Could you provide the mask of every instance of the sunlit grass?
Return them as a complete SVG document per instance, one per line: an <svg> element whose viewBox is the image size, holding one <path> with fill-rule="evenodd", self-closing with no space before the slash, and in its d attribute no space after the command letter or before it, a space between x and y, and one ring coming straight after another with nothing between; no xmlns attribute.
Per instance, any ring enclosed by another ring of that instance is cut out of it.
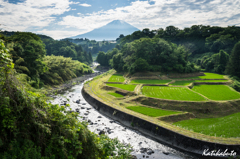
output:
<svg viewBox="0 0 240 159"><path fill-rule="evenodd" d="M165 99L175 100L192 101L205 101L206 99L198 94L184 87L176 87L158 86L144 86L142 89L142 94L151 97Z"/></svg>
<svg viewBox="0 0 240 159"><path fill-rule="evenodd" d="M195 119L180 121L173 124L180 127L181 127L185 129L191 130L195 132L201 133L207 135L221 137L240 137L240 113L236 113L231 115L219 118L199 119Z"/></svg>
<svg viewBox="0 0 240 159"><path fill-rule="evenodd" d="M235 91L230 89L228 86L224 85L197 85L193 87L193 90L205 96L210 99L215 100L229 100L238 99L240 98L240 94L239 93Z"/></svg>
<svg viewBox="0 0 240 159"><path fill-rule="evenodd" d="M119 98L124 97L123 95L116 93L107 93L115 97Z"/></svg>
<svg viewBox="0 0 240 159"><path fill-rule="evenodd" d="M204 72L205 76L198 76L192 77L178 78L179 79L224 79L223 75L224 77L224 75L217 74L213 73L205 73Z"/></svg>
<svg viewBox="0 0 240 159"><path fill-rule="evenodd" d="M141 106L129 106L131 107L126 107L126 108L142 114L147 115L152 117L163 116L175 114L179 114L181 112L178 112L166 110L152 108Z"/></svg>
<svg viewBox="0 0 240 159"><path fill-rule="evenodd" d="M129 83L134 84L165 84L171 82L171 80L133 80Z"/></svg>
<svg viewBox="0 0 240 159"><path fill-rule="evenodd" d="M115 84L107 83L106 85L113 87L115 87L125 90L130 91L134 91L134 90L136 86L137 85L133 85L121 84Z"/></svg>
<svg viewBox="0 0 240 159"><path fill-rule="evenodd" d="M226 82L229 80L189 80L185 81L177 81L169 85L177 85L182 86L186 86L192 83L193 82L217 82L215 83L220 82Z"/></svg>
<svg viewBox="0 0 240 159"><path fill-rule="evenodd" d="M125 80L125 79L122 75L118 74L114 74L109 78L108 82L124 82Z"/></svg>

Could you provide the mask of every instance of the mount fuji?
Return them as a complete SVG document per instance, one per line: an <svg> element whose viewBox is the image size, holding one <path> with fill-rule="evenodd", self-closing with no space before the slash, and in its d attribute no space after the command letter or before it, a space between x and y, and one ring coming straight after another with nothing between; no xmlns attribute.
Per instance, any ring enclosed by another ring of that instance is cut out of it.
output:
<svg viewBox="0 0 240 159"><path fill-rule="evenodd" d="M70 38L74 39L79 38L86 38L92 40L100 41L105 40L115 40L122 34L125 36L133 33L134 32L139 30L139 29L129 24L124 21L120 20L115 20L107 24L106 25L99 28L93 30L87 33L78 35Z"/></svg>

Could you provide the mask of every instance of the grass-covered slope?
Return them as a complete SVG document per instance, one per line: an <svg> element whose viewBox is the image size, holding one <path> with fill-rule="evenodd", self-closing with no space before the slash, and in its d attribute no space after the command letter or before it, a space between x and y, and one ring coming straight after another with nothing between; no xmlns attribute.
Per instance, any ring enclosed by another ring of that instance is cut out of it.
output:
<svg viewBox="0 0 240 159"><path fill-rule="evenodd" d="M121 84L113 84L107 83L108 86L115 87L125 90L130 91L134 91L134 90L136 86L137 85L133 85Z"/></svg>
<svg viewBox="0 0 240 159"><path fill-rule="evenodd" d="M142 80L138 79L140 80L133 80L129 83L134 84L165 84L170 82L172 80Z"/></svg>
<svg viewBox="0 0 240 159"><path fill-rule="evenodd" d="M180 79L224 79L224 75L217 74L215 73L205 73L204 72L205 76L199 76L193 77L179 78Z"/></svg>
<svg viewBox="0 0 240 159"><path fill-rule="evenodd" d="M150 97L165 99L174 100L191 101L205 101L206 99L200 95L184 87L176 87L158 86L143 86L142 90L142 94L147 96Z"/></svg>
<svg viewBox="0 0 240 159"><path fill-rule="evenodd" d="M179 114L180 112L165 110L152 108L140 106L131 106L126 108L134 111L137 112L138 112L145 115L153 117L164 116L175 114Z"/></svg>
<svg viewBox="0 0 240 159"><path fill-rule="evenodd" d="M125 80L125 79L122 75L118 74L114 74L109 78L108 82L124 82Z"/></svg>
<svg viewBox="0 0 240 159"><path fill-rule="evenodd" d="M173 124L180 127L181 127L185 129L200 133L212 136L225 137L229 138L230 137L239 137L240 131L240 113L235 113L237 114L234 114L219 118L197 119L188 120L180 121Z"/></svg>
<svg viewBox="0 0 240 159"><path fill-rule="evenodd" d="M112 93L107 93L115 97L120 98L125 96L122 95L117 93L111 92Z"/></svg>
<svg viewBox="0 0 240 159"><path fill-rule="evenodd" d="M240 99L240 94L237 92L229 88L231 87L224 85L197 85L193 87L193 90L197 92L202 94L208 98L214 100L229 100Z"/></svg>

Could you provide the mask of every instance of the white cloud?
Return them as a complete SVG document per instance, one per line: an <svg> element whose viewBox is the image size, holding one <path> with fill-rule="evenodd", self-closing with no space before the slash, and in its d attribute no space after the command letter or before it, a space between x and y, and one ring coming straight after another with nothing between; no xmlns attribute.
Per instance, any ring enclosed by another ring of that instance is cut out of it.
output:
<svg viewBox="0 0 240 159"><path fill-rule="evenodd" d="M211 1L210 3L204 0L195 2L195 0L188 1L178 0L152 0L150 1L136 1L131 3L131 5L123 7L119 7L115 9L112 9L105 11L94 12L90 14L79 14L79 16L73 16L71 15L63 17L63 20L58 23L60 25L71 26L80 29L87 29L89 31L102 26L111 21L116 19L123 20L141 29L145 28L156 29L161 27L165 28L167 26L172 25L176 26L180 28L189 27L192 25L214 25L225 26L232 25L236 24L236 21L240 21L240 15L237 19L231 20L233 16L240 13L239 6L238 8L239 0L230 0L226 1L216 0Z"/></svg>
<svg viewBox="0 0 240 159"><path fill-rule="evenodd" d="M79 4L80 6L87 7L91 7L91 5L90 4L82 3L84 4Z"/></svg>
<svg viewBox="0 0 240 159"><path fill-rule="evenodd" d="M0 20L0 24L3 24L7 26L4 29L16 31L23 31L27 29L29 27L43 27L47 26L56 19L51 15L60 15L64 13L65 12L70 10L69 5L72 3L68 1L70 0L43 0L39 1L33 0L27 0L23 2L19 2L15 4L11 3L7 1L0 0L0 13L1 17Z"/></svg>
<svg viewBox="0 0 240 159"><path fill-rule="evenodd" d="M79 31L64 31L60 30L50 31L45 29L41 31L37 31L37 34L42 34L47 35L55 39L62 39L68 37L75 36L79 34Z"/></svg>

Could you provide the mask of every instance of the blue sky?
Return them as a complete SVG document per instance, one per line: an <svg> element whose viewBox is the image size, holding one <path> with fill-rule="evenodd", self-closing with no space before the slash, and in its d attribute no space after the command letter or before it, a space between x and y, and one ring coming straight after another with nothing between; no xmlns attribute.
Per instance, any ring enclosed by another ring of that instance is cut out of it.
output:
<svg viewBox="0 0 240 159"><path fill-rule="evenodd" d="M28 31L40 34L49 35L55 39L59 39L73 36L87 32L100 27L114 20L123 20L132 25L140 29L148 28L153 29L165 28L170 25L173 25L179 28L189 27L193 25L205 25L220 26L224 27L234 25L240 25L240 0L0 0L0 22L2 30L17 31Z"/></svg>

